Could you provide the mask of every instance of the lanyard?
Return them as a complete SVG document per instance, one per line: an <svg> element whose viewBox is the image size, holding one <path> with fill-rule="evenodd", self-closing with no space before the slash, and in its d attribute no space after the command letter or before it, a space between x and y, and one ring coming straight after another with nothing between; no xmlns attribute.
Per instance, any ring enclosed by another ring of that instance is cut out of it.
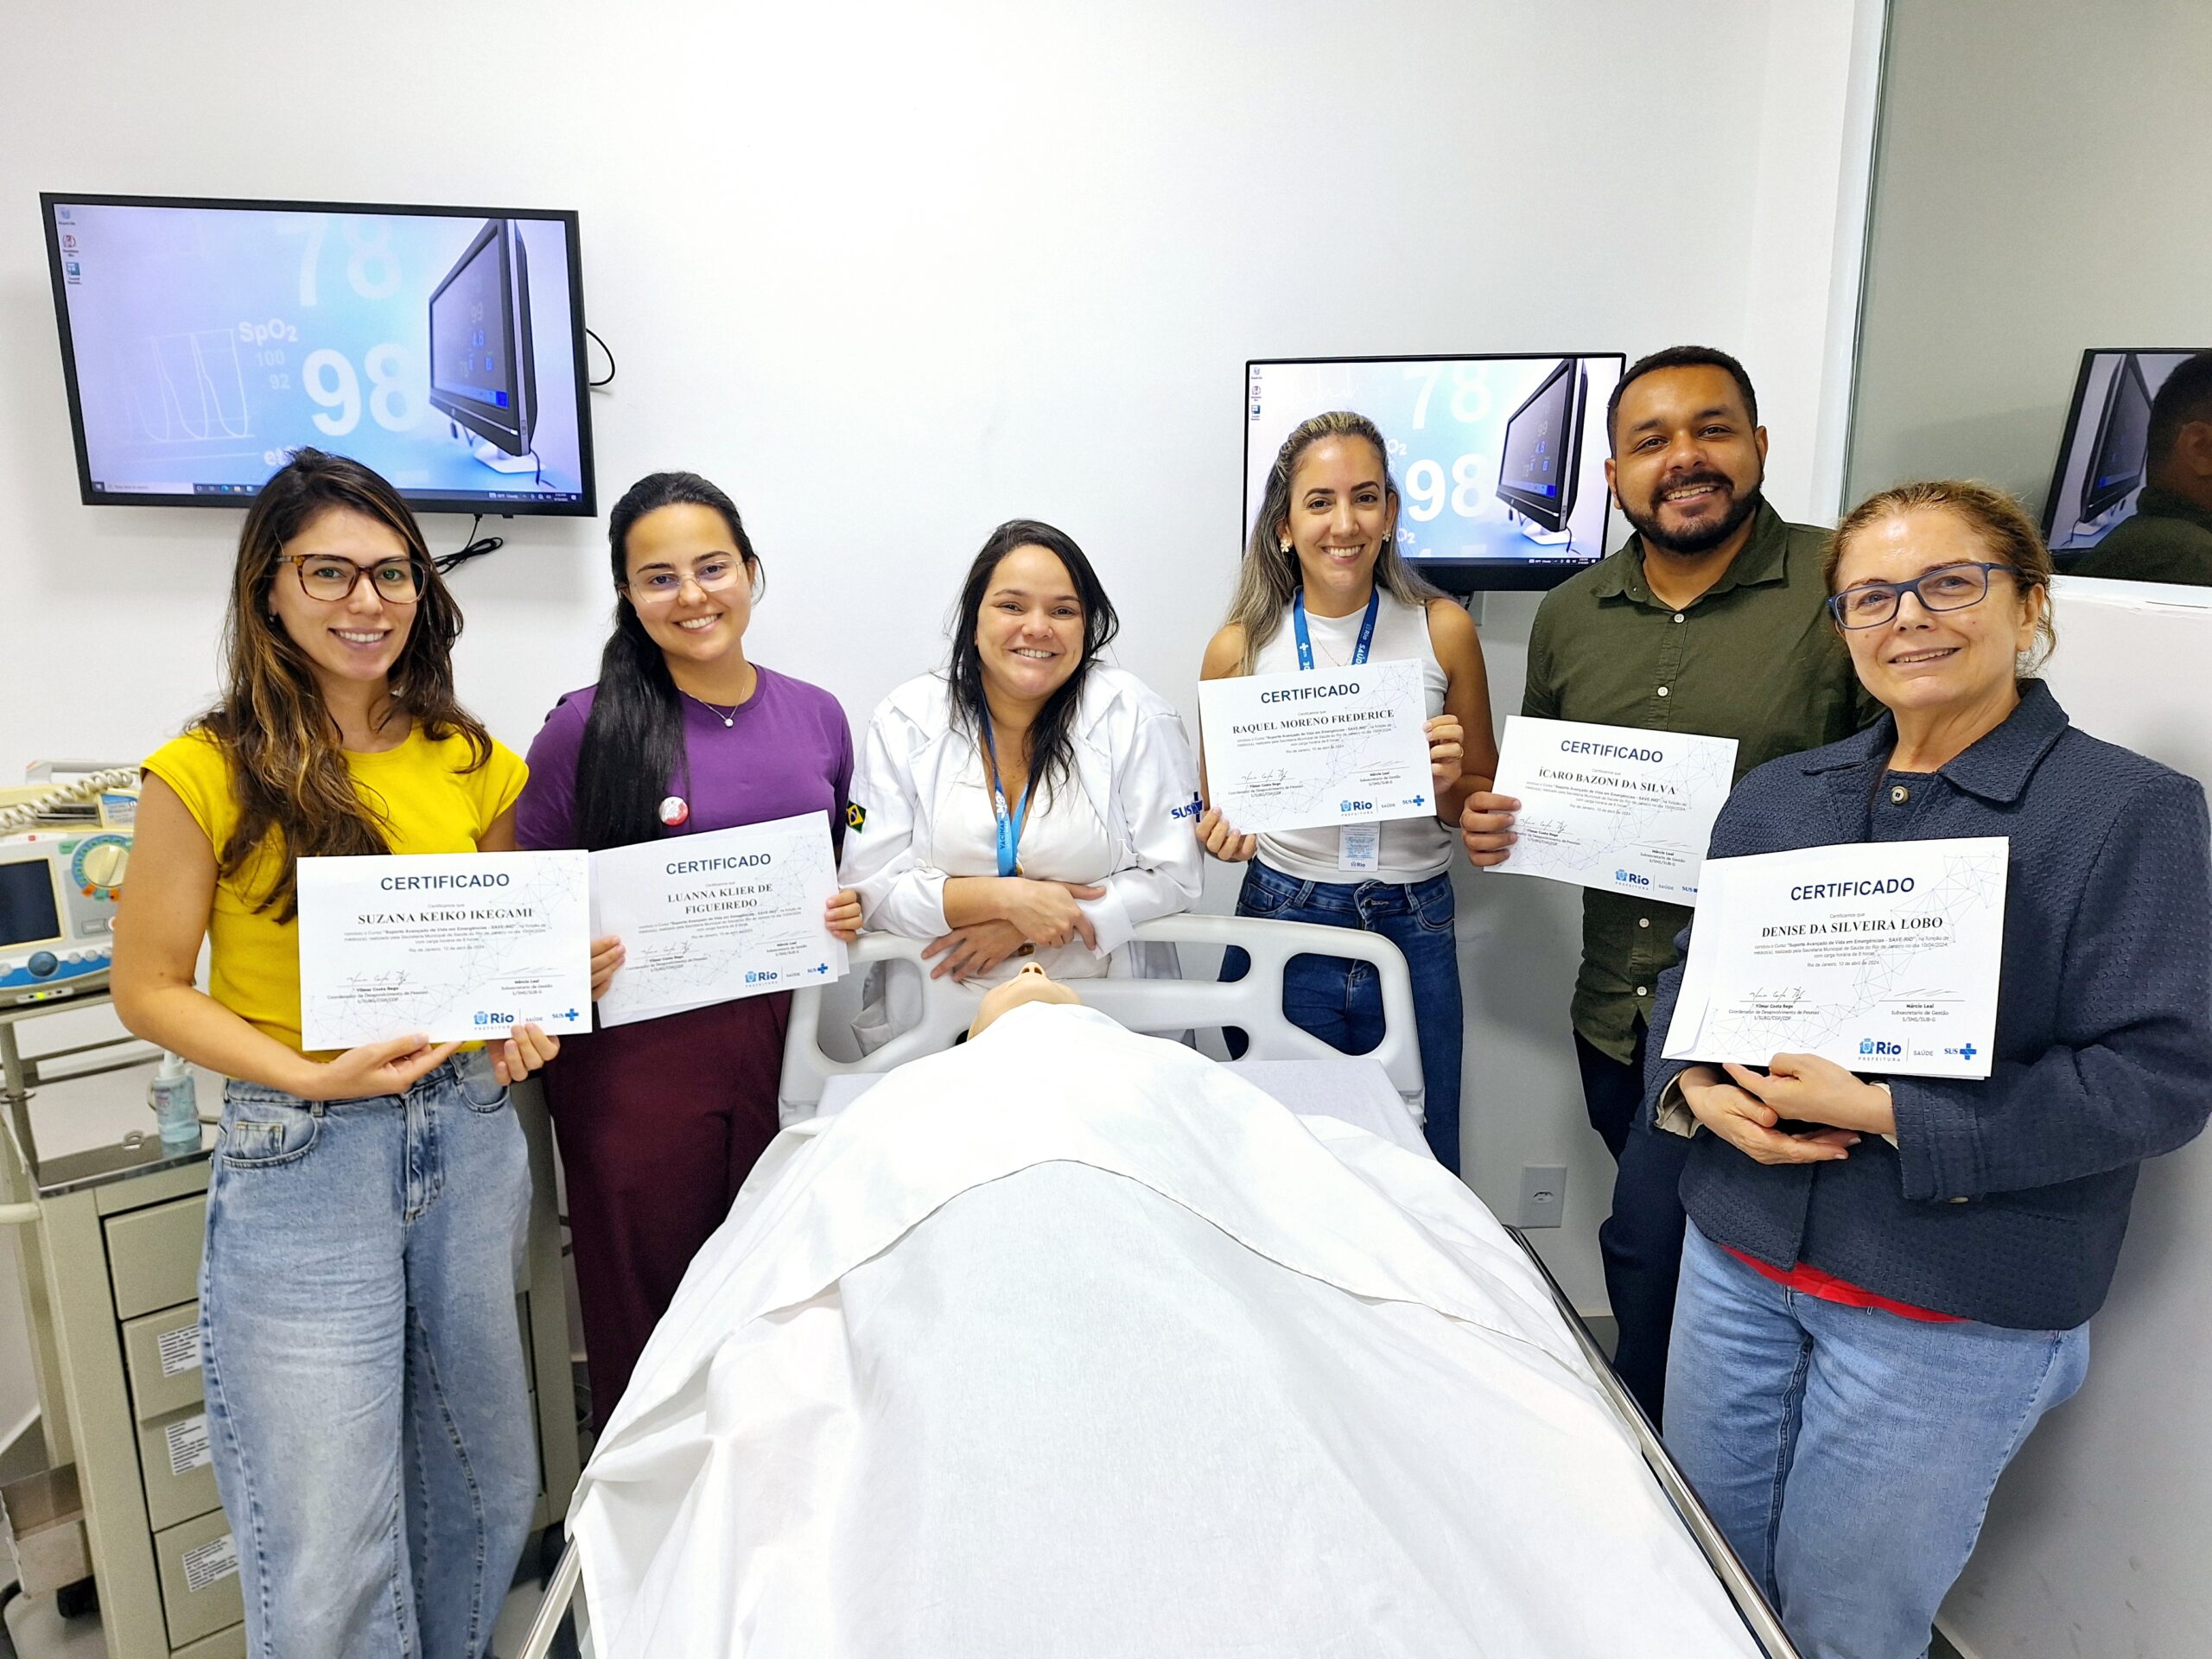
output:
<svg viewBox="0 0 2212 1659"><path fill-rule="evenodd" d="M1315 668L1301 587L1294 596L1293 618L1298 664L1300 671L1311 671ZM1380 592L1379 586L1372 588L1350 665L1363 665L1367 660L1378 616Z"/></svg>
<svg viewBox="0 0 2212 1659"><path fill-rule="evenodd" d="M1038 781L1033 768L1024 791L1019 810L1010 816L1001 782L990 719L987 714L982 723L990 760L993 804L996 825L996 855L999 874L1003 878L1019 874L1018 854L1019 842Z"/></svg>

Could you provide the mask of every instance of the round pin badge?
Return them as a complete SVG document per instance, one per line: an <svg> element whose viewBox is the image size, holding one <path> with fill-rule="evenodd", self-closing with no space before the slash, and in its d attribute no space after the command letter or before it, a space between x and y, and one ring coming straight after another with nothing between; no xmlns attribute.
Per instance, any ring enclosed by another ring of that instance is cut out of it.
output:
<svg viewBox="0 0 2212 1659"><path fill-rule="evenodd" d="M688 803L681 797L671 796L663 798L658 809L658 818L665 825L672 828L683 826L688 820L691 813Z"/></svg>

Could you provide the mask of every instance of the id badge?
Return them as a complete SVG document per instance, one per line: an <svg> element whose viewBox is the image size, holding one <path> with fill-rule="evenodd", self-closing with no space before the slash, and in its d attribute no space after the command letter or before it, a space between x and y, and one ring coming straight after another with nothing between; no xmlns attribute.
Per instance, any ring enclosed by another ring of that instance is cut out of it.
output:
<svg viewBox="0 0 2212 1659"><path fill-rule="evenodd" d="M1338 869L1344 872L1371 872L1379 868L1379 823L1358 824L1340 827Z"/></svg>

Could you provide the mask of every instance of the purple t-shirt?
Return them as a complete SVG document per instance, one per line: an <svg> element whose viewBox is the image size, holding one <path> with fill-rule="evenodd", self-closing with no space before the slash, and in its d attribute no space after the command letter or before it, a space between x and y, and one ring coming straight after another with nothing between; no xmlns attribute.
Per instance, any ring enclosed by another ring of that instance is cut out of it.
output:
<svg viewBox="0 0 2212 1659"><path fill-rule="evenodd" d="M732 726L691 698L683 696L683 737L690 765L687 788L681 766L664 791L687 798L690 817L671 835L706 832L813 812L827 814L834 842L841 846L854 758L849 728L837 699L819 687L757 666L758 682L753 696L737 709ZM583 844L575 825L575 782L586 725L596 691L594 685L564 695L550 712L528 753L530 776L517 806L517 842L524 850L572 849Z"/></svg>

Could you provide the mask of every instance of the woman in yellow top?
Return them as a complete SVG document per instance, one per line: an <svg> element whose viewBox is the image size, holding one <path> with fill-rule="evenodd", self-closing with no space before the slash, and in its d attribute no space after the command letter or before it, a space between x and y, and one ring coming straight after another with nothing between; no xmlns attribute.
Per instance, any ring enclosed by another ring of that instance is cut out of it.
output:
<svg viewBox="0 0 2212 1659"><path fill-rule="evenodd" d="M407 1037L332 1054L302 1052L295 874L297 856L510 850L525 766L454 701L449 652L461 620L409 509L383 478L348 460L304 448L266 485L244 524L229 607L223 701L147 760L130 874L118 920L112 981L118 1013L134 1033L229 1078L207 1201L200 1311L210 1438L219 1488L237 1538L249 1648L257 1659L476 1658L485 1652L531 1519L537 1479L512 1281L530 1191L525 1149L505 1086L551 1058L556 1041L528 1026L488 1051ZM194 987L202 938L211 944L211 994Z"/></svg>

